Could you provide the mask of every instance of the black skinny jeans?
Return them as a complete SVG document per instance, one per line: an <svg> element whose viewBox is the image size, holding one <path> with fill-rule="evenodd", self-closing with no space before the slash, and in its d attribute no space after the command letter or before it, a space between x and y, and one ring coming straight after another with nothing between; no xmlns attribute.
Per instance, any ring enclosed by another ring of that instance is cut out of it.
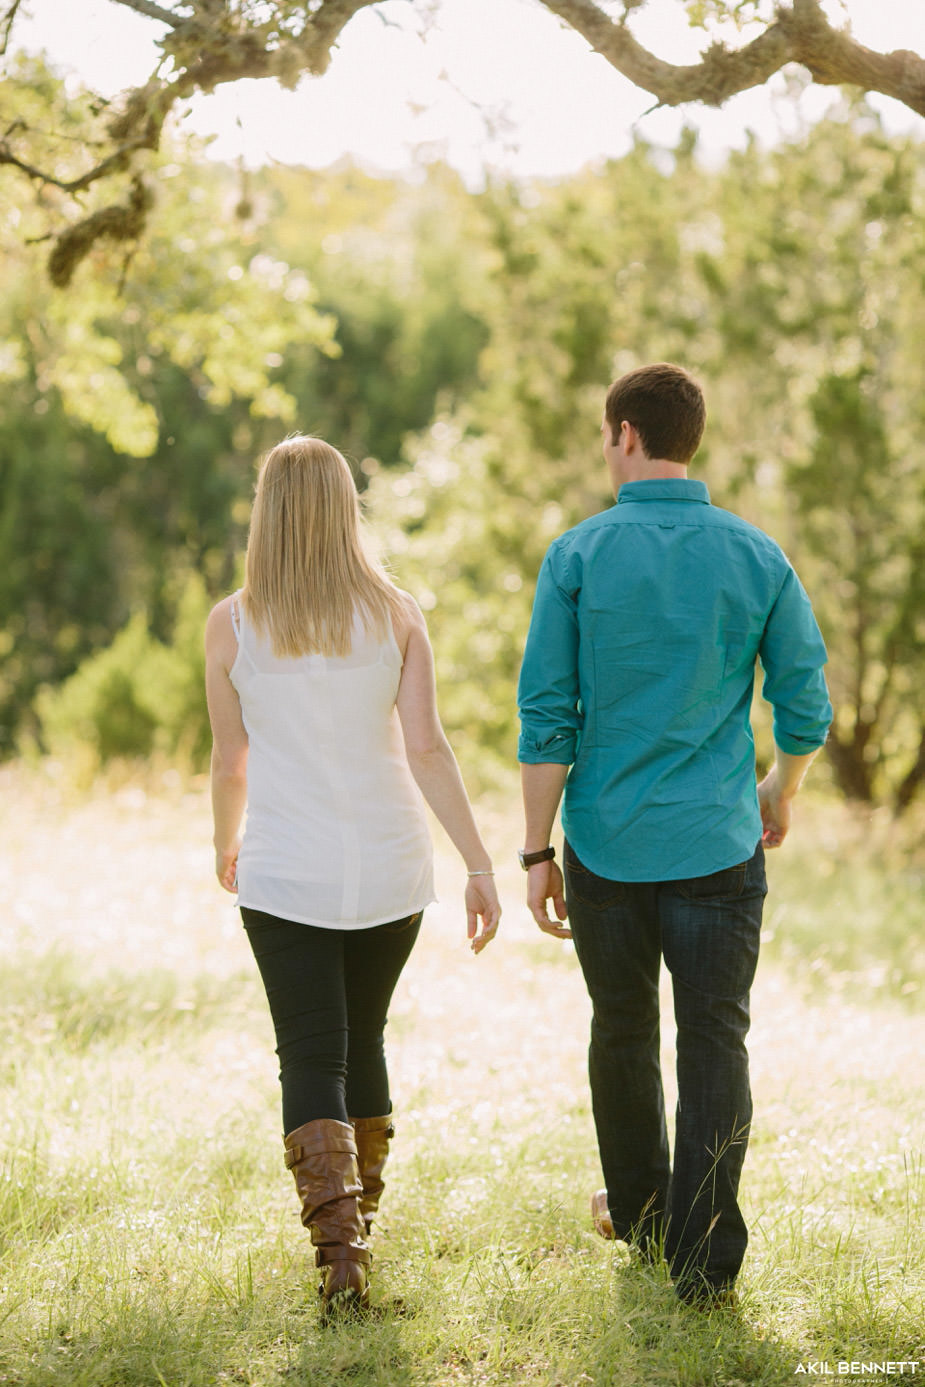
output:
<svg viewBox="0 0 925 1387"><path fill-rule="evenodd" d="M285 920L244 906L240 911L264 984L275 1029L280 1067L284 1132L288 1134L305 1123L322 1118L341 1120L386 1115L391 1109L383 1034L392 993L418 935L422 912L386 924L358 930L323 928Z"/></svg>

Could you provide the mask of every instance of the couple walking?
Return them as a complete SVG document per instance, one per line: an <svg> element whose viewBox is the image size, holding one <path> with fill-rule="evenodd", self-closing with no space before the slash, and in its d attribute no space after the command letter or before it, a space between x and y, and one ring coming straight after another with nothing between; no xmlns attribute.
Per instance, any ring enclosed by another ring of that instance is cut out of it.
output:
<svg viewBox="0 0 925 1387"><path fill-rule="evenodd" d="M602 421L603 454L617 504L556 539L541 568L519 687L528 907L543 932L573 941L592 1002L589 1081L605 1185L591 1200L597 1230L668 1259L679 1298L709 1305L729 1297L748 1239L736 1197L751 1117L746 1037L764 894L763 846L778 846L788 830L793 796L831 721L823 671L826 653L807 598L784 554L764 533L711 503L705 484L687 477L706 419L701 389L681 367L661 363L631 371L609 387ZM434 894L425 800L464 860L468 939L476 954L495 936L501 914L492 868L438 715L431 650L423 615L364 550L357 492L343 456L319 439L296 436L274 447L261 466L251 520L243 588L214 607L206 629L207 692L213 732L212 782L217 876L237 900L271 1008L280 1063L285 1151L321 1270L322 1306L367 1304L371 1234L393 1127L383 1036L390 999ZM658 977L662 957L672 976L677 1034L678 1101L673 1161L669 1156L659 1057ZM749 718L757 659L774 713L775 763L758 786ZM550 841L563 793L564 878Z"/></svg>

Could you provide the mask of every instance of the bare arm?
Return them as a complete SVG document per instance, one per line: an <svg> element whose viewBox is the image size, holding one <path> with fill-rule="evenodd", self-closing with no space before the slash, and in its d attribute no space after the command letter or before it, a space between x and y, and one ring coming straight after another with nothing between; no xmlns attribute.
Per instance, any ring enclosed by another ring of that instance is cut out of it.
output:
<svg viewBox="0 0 925 1387"><path fill-rule="evenodd" d="M237 693L228 676L237 652L237 645L231 621L231 598L226 598L214 607L207 621L205 636L206 670L206 691L213 741L211 764L211 787L216 857L216 874L221 885L232 894L236 889L237 859L241 841L241 828L246 804L248 741Z"/></svg>
<svg viewBox="0 0 925 1387"><path fill-rule="evenodd" d="M788 754L775 745L775 763L757 788L763 827L762 842L766 848L779 847L788 833L792 816L792 802L817 751L800 755Z"/></svg>
<svg viewBox="0 0 925 1387"><path fill-rule="evenodd" d="M539 851L548 846L569 768L565 764L551 763L522 764L521 771L525 821L525 835L524 850L529 853ZM558 938L571 938L571 931L562 923L567 917L562 871L552 860L529 868L527 875L527 905L541 930ZM547 903L551 899L555 908L556 920L549 918Z"/></svg>
<svg viewBox="0 0 925 1387"><path fill-rule="evenodd" d="M411 772L427 802L464 861L469 875L466 891L467 928L474 952L479 952L496 933L501 911L494 883L491 860L479 834L452 748L445 737L437 709L433 658L424 618L416 604L408 597L404 622L396 626L396 637L403 654L403 667L396 704ZM479 916L482 921L481 933L477 930Z"/></svg>

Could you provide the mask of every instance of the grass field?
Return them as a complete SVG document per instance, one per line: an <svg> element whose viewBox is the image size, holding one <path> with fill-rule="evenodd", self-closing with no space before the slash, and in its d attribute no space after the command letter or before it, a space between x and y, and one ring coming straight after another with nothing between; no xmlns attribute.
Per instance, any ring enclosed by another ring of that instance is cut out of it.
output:
<svg viewBox="0 0 925 1387"><path fill-rule="evenodd" d="M498 941L476 960L464 946L458 868L440 849L440 894L395 998L389 1036L397 1131L375 1252L374 1313L365 1323L319 1327L311 1253L282 1160L275 1059L266 1007L235 911L212 880L206 793L176 780L98 788L76 799L47 775L10 767L0 773L2 913L2 1168L0 1174L0 1383L32 1387L202 1387L206 1384L529 1384L712 1387L799 1382L824 1376L925 1378L925 1142L925 1015L922 1008L922 875L907 858L890 860L887 831L811 807L769 869L768 945L754 993L752 1049L756 1118L742 1192L753 1237L743 1274L741 1312L704 1314L678 1306L662 1268L642 1268L591 1232L586 1199L600 1179L584 1073L589 1009L571 948L538 935L521 905L522 874L506 866L499 877L507 912ZM497 861L509 862L520 830L516 802L484 816ZM672 1035L665 1025L665 1061L670 1076Z"/></svg>

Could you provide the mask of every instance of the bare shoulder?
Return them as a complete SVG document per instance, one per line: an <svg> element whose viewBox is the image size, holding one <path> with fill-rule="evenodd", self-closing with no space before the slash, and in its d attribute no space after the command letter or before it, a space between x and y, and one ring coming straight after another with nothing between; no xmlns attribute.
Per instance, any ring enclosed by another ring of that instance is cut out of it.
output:
<svg viewBox="0 0 925 1387"><path fill-rule="evenodd" d="M425 618L417 602L411 594L401 589L397 589L400 600L399 611L393 615L393 629L399 649L404 657L410 640L415 636L427 638L427 630Z"/></svg>
<svg viewBox="0 0 925 1387"><path fill-rule="evenodd" d="M205 630L205 642L207 654L215 655L229 669L237 654L237 643L232 620L232 605L234 598L233 594L222 599L212 608L207 619Z"/></svg>

